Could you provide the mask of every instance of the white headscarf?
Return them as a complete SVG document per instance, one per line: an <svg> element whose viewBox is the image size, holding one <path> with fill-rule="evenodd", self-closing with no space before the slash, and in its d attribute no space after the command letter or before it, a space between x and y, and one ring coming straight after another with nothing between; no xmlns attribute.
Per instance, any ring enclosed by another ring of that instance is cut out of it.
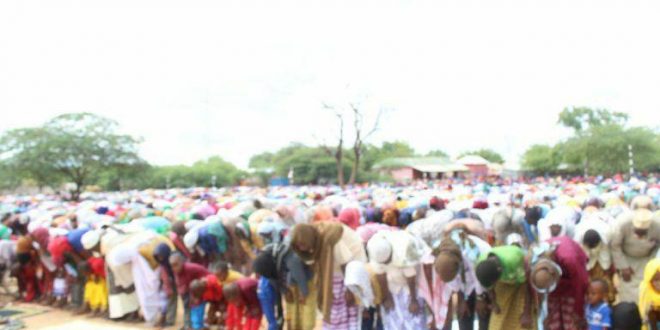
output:
<svg viewBox="0 0 660 330"><path fill-rule="evenodd" d="M374 294L371 285L369 273L366 268L366 264L361 261L352 261L347 264L345 271L344 284L348 289L353 294L360 300L362 306L366 308L373 307L374 305Z"/></svg>

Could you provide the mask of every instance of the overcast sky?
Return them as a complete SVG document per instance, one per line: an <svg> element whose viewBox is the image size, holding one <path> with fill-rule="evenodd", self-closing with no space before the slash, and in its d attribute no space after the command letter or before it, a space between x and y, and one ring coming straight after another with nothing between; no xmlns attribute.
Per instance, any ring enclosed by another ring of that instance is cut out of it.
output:
<svg viewBox="0 0 660 330"><path fill-rule="evenodd" d="M466 1L271 1L255 2L187 1L1 0L0 9L0 131L39 124L60 113L90 111L119 121L122 131L144 138L141 155L154 164L189 163L216 153L244 168L252 154L280 148L295 140L310 144L334 139L337 124L328 110L321 108L323 102L340 107L354 101L372 116L379 108L387 109L380 129L370 142L399 139L410 142L420 152L441 148L453 155L467 149L486 147L502 153L510 163L516 163L527 146L536 143L553 143L568 133L556 125L557 114L567 105L599 107L630 113L632 124L660 127L660 1Z"/></svg>

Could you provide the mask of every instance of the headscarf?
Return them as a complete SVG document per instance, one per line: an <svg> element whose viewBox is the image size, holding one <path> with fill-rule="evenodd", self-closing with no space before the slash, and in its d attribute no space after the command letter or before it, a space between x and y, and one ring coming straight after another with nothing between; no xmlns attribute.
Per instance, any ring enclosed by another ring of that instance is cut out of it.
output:
<svg viewBox="0 0 660 330"><path fill-rule="evenodd" d="M448 266L449 263L459 265L459 268L462 262L462 254L460 246L452 239L448 237L440 241L440 245L434 250L434 254L437 256L434 262L434 267L435 271L439 273L438 270ZM457 270L460 272L460 269Z"/></svg>
<svg viewBox="0 0 660 330"><path fill-rule="evenodd" d="M0 240L9 240L12 232L10 228L2 224L0 224Z"/></svg>
<svg viewBox="0 0 660 330"><path fill-rule="evenodd" d="M389 260L391 260L393 247L384 235L375 235L367 242L367 250L370 261L376 263L381 264L385 264Z"/></svg>
<svg viewBox="0 0 660 330"><path fill-rule="evenodd" d="M73 250L71 246L68 241L66 236L58 236L49 241L48 250L51 255L53 262L57 265L61 266L64 262L64 254Z"/></svg>
<svg viewBox="0 0 660 330"><path fill-rule="evenodd" d="M173 232L179 237L184 237L187 231L186 229L185 222L183 221L178 221L173 224L171 230Z"/></svg>
<svg viewBox="0 0 660 330"><path fill-rule="evenodd" d="M342 210L339 215L338 217L339 221L354 230L360 225L360 212L358 209L354 208L347 208L343 210Z"/></svg>
<svg viewBox="0 0 660 330"><path fill-rule="evenodd" d="M212 255L219 252L221 253L225 252L218 247L218 241L215 236L209 232L211 226L205 226L200 228L198 234L198 240L197 245L208 255ZM224 247L225 251L226 251L226 246Z"/></svg>
<svg viewBox="0 0 660 330"><path fill-rule="evenodd" d="M292 249L305 261L313 261L314 272L319 286L317 303L320 310L322 311L324 320L329 322L333 296L332 289L334 255L333 254L334 247L341 238L343 231L343 227L339 222L323 221L312 224L299 224L295 226L292 232ZM302 241L307 246L312 246L312 252L301 251L297 248Z"/></svg>
<svg viewBox="0 0 660 330"><path fill-rule="evenodd" d="M332 220L334 217L334 215L331 208L323 206L318 206L315 211L314 213L313 220L314 222Z"/></svg>
<svg viewBox="0 0 660 330"><path fill-rule="evenodd" d="M369 274L364 263L360 261L351 261L346 266L344 280L344 284L359 300L362 306L366 308L373 307L374 305L374 293L372 288Z"/></svg>
<svg viewBox="0 0 660 330"><path fill-rule="evenodd" d="M262 240L267 244L273 243L276 244L280 243L282 240L287 227L283 224L277 221L264 221L259 225L257 230L257 234L262 237ZM270 235L270 239L266 240L265 236Z"/></svg>
<svg viewBox="0 0 660 330"><path fill-rule="evenodd" d="M389 209L384 211L383 216L383 220L382 222L390 226L394 226L394 227L398 226L398 214L397 210L393 209Z"/></svg>
<svg viewBox="0 0 660 330"><path fill-rule="evenodd" d="M48 229L43 227L42 227L35 229L31 234L31 235L35 242L37 242L42 249L46 250L50 241L50 235Z"/></svg>
<svg viewBox="0 0 660 330"><path fill-rule="evenodd" d="M437 197L435 197L435 196L431 198L429 202L429 205L432 209L437 211L442 210L445 208L445 202Z"/></svg>
<svg viewBox="0 0 660 330"><path fill-rule="evenodd" d="M175 276L173 270L169 261L169 258L172 252L170 246L165 243L160 243L155 249L153 254L156 261L165 269L168 279L170 283L170 288L176 288L175 280Z"/></svg>
<svg viewBox="0 0 660 330"><path fill-rule="evenodd" d="M17 240L16 249L16 253L19 254L25 253L29 253L33 246L32 245L33 241L31 237L27 236L22 236Z"/></svg>
<svg viewBox="0 0 660 330"><path fill-rule="evenodd" d="M647 323L648 313L653 307L655 309L660 308L660 292L656 291L652 284L652 280L655 275L660 269L660 259L654 258L649 261L646 266L644 272L644 277L639 287L639 310L643 320ZM644 329L649 329L645 324Z"/></svg>
<svg viewBox="0 0 660 330"><path fill-rule="evenodd" d="M87 261L90 267L91 272L95 275L102 278L105 278L105 263L103 258L101 257L90 257Z"/></svg>
<svg viewBox="0 0 660 330"><path fill-rule="evenodd" d="M294 206L292 205L281 205L276 208L276 212L282 220L286 223L292 226L295 222L295 216L296 210Z"/></svg>
<svg viewBox="0 0 660 330"><path fill-rule="evenodd" d="M100 241L101 236L101 232L98 230L90 230L82 236L81 241L82 246L86 250L90 250L96 246Z"/></svg>
<svg viewBox="0 0 660 330"><path fill-rule="evenodd" d="M384 224L378 223L368 223L357 227L356 232L360 237L364 243L367 243L373 235L382 230L390 231L398 229Z"/></svg>

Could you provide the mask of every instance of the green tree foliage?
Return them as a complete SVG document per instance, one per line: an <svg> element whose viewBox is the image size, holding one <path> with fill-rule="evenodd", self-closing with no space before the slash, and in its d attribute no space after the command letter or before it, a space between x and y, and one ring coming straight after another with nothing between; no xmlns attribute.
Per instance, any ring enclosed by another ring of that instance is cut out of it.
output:
<svg viewBox="0 0 660 330"><path fill-rule="evenodd" d="M433 150L428 152L426 155L426 157L436 157L449 158L449 155L445 152L443 150L437 149L438 150Z"/></svg>
<svg viewBox="0 0 660 330"><path fill-rule="evenodd" d="M660 170L660 134L652 129L643 127L635 127L629 128L625 126L628 118L628 114L599 109L581 108L566 109L560 113L558 123L574 130L573 136L557 144L553 147L536 145L529 148L522 158L523 169L539 174L556 172L561 163L562 172L577 173L585 173L589 175L611 175L615 173L627 173L629 169L628 145L632 146L633 153L634 167L637 172L656 171Z"/></svg>
<svg viewBox="0 0 660 330"><path fill-rule="evenodd" d="M271 169L270 177L286 177L291 169L293 169L294 175L294 182L297 184L317 184L336 183L337 177L337 168L335 159L330 155L321 147L311 147L298 143L294 143L274 153L264 153L253 156L250 161L250 167L258 171L265 169ZM349 173L351 163L350 158L346 157L342 163L344 167L345 173Z"/></svg>
<svg viewBox="0 0 660 330"><path fill-rule="evenodd" d="M480 156L490 162L493 163L503 164L504 163L504 159L500 154L495 151L491 149L481 149L477 150L464 152L458 156L460 157L458 158L469 155L475 155Z"/></svg>
<svg viewBox="0 0 660 330"><path fill-rule="evenodd" d="M19 185L26 180L35 184L40 190L45 187L53 187L59 184L63 179L59 172L54 169L52 165L43 155L49 154L51 131L44 127L38 127L34 128L24 128L14 129L7 132L0 138L0 150L2 153L2 167L6 177L12 179L6 182L8 186L14 187Z"/></svg>
<svg viewBox="0 0 660 330"><path fill-rule="evenodd" d="M33 179L39 186L52 185L61 181L71 182L76 186L71 193L72 200L77 200L84 186L95 182L101 174L110 169L137 166L145 163L138 155L139 140L132 136L116 133L117 123L109 119L89 113L73 113L57 116L40 127L17 129L6 132L2 137L2 159L22 177Z"/></svg>
<svg viewBox="0 0 660 330"><path fill-rule="evenodd" d="M141 188L169 188L206 187L211 187L213 184L213 178L215 175L215 186L231 186L239 184L241 179L245 178L246 174L231 163L218 156L214 156L205 160L199 161L190 166L182 165L160 166L153 166L149 170L135 185Z"/></svg>
<svg viewBox="0 0 660 330"><path fill-rule="evenodd" d="M629 169L628 145L632 146L635 171L656 171L660 169L660 146L657 142L658 134L651 129L640 127L626 128L617 124L608 124L599 126L592 126L587 130L570 138L560 145L563 162L574 168L584 168L587 174L599 174L610 175L616 173L626 173Z"/></svg>
<svg viewBox="0 0 660 330"><path fill-rule="evenodd" d="M255 175L261 178L262 184L266 184L267 179L273 177L283 177L288 175L291 168L294 172L294 184L324 184L337 182L337 168L335 159L322 147L310 147L296 142L273 153L267 152L256 155L251 158L249 165L254 171ZM395 157L409 157L415 155L415 151L408 143L401 141L385 142L379 147L371 144L365 145L361 163L356 182L361 182L379 180L378 174L371 171L371 167L377 162L383 159ZM350 172L353 154L346 150L342 162L345 174Z"/></svg>
<svg viewBox="0 0 660 330"><path fill-rule="evenodd" d="M574 107L570 108L566 108L559 114L558 123L566 127L574 129L575 132L580 132L591 127L610 125L617 125L621 126L625 125L629 117L627 114L619 112L614 112L604 109L593 109L586 107Z"/></svg>
<svg viewBox="0 0 660 330"><path fill-rule="evenodd" d="M415 156L415 150L406 142L396 140L398 141L387 142L383 142L380 147L373 145L367 145L365 148L365 153L363 158L362 167L363 171L370 171L374 164L380 161L388 158L407 157L411 157Z"/></svg>
<svg viewBox="0 0 660 330"><path fill-rule="evenodd" d="M267 169L272 167L272 165L273 159L275 155L271 152L265 152L252 156L249 161L249 167L255 169Z"/></svg>
<svg viewBox="0 0 660 330"><path fill-rule="evenodd" d="M532 145L525 153L522 158L522 168L527 171L537 174L551 174L556 172L561 160L556 149L554 147L547 145L540 145Z"/></svg>

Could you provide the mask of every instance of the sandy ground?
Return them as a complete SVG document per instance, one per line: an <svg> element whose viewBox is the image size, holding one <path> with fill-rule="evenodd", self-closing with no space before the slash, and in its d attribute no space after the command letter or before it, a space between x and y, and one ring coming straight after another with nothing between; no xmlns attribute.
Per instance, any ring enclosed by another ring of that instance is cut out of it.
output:
<svg viewBox="0 0 660 330"><path fill-rule="evenodd" d="M142 323L135 324L123 322L109 321L97 318L93 318L85 316L74 316L71 312L57 309L28 304L21 305L45 309L49 311L39 315L33 316L23 319L27 329L63 330L92 330L101 329L116 330L139 329L155 329ZM180 325L166 329L178 329L182 326ZM458 324L454 323L452 329L458 329ZM475 329L478 329L478 325L475 321ZM316 329L321 329L320 324ZM264 325L261 329L266 329Z"/></svg>
<svg viewBox="0 0 660 330"><path fill-rule="evenodd" d="M17 304L17 306L27 306L31 308L46 310L46 312L42 314L27 317L22 319L27 329L70 330L81 330L104 329L118 330L129 329L154 329L143 323L134 323L111 321L100 318L93 318L89 316L78 316L69 311L31 304ZM168 329L179 329L180 325L177 327L172 327Z"/></svg>

